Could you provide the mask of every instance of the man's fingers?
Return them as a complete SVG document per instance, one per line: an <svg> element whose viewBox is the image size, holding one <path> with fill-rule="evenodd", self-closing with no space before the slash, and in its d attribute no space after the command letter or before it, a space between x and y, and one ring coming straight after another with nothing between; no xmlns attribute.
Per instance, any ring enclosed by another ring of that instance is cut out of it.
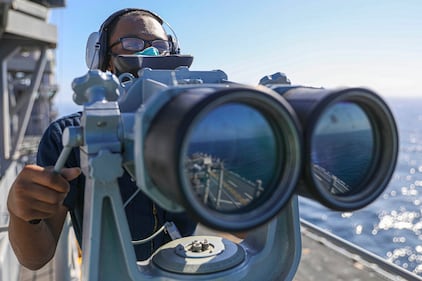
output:
<svg viewBox="0 0 422 281"><path fill-rule="evenodd" d="M55 191L57 190L53 189L40 185L36 184L34 184L29 188L23 188L16 191L21 193L20 196L22 198L28 198L25 200L32 200L42 202L53 205L62 204L63 201L67 194L67 192Z"/></svg>
<svg viewBox="0 0 422 281"><path fill-rule="evenodd" d="M46 218L53 216L63 208L63 202L70 189L70 186L68 181L76 177L80 174L80 168L75 168L63 169L63 175L53 171L53 167L44 168L36 165L27 165L22 170L17 177L10 190L7 201L9 212L26 221L35 219Z"/></svg>
<svg viewBox="0 0 422 281"><path fill-rule="evenodd" d="M69 184L67 179L63 176L53 171L53 167L46 168L34 165L29 165L24 167L24 169L19 176L22 180L24 186L26 181L29 184L37 184L46 188L54 190L58 192L67 193L69 190Z"/></svg>

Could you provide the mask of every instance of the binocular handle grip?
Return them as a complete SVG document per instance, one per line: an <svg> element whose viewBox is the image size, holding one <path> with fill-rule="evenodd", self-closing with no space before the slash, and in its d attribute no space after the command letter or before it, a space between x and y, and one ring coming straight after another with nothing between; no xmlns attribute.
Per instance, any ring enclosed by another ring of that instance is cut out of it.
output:
<svg viewBox="0 0 422 281"><path fill-rule="evenodd" d="M73 148L69 146L65 146L60 154L58 159L55 164L54 168L54 172L59 173L60 173L62 168L63 168L72 149Z"/></svg>

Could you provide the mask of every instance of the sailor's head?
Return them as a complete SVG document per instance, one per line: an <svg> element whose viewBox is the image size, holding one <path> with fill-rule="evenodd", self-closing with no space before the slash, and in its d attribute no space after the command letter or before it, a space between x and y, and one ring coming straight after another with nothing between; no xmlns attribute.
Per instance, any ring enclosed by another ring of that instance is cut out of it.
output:
<svg viewBox="0 0 422 281"><path fill-rule="evenodd" d="M164 55L176 53L177 45L176 41L172 36L167 34L163 26L164 21L156 14L148 10L127 8L116 12L107 18L101 26L99 32L95 32L91 34L87 44L87 54L86 58L87 66L91 69L99 69L103 71L109 70L115 73L115 67L113 61L117 55L125 55L136 54L148 51L147 55Z"/></svg>
<svg viewBox="0 0 422 281"><path fill-rule="evenodd" d="M162 55L169 54L171 50L171 43L162 25L161 19L148 11L138 10L134 10L123 14L116 19L112 25L108 27L109 37L108 35L107 50L107 56L109 57L107 66L107 70L114 72L113 58L117 55L132 54L141 52L150 47L153 47L156 52Z"/></svg>

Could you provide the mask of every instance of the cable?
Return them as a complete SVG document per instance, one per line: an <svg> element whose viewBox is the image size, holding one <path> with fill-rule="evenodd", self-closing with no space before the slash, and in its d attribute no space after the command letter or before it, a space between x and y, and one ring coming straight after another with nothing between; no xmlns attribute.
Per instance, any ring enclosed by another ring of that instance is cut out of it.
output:
<svg viewBox="0 0 422 281"><path fill-rule="evenodd" d="M156 237L158 235L165 230L166 226L167 225L163 225L159 230L154 233L149 237L144 239L132 241L133 246L134 245L137 245L144 244L150 241Z"/></svg>
<svg viewBox="0 0 422 281"><path fill-rule="evenodd" d="M126 207L136 196L141 190L140 188L137 188L131 196L124 202L123 207L123 208L127 208Z"/></svg>
<svg viewBox="0 0 422 281"><path fill-rule="evenodd" d="M162 232L165 230L172 240L175 240L181 238L180 232L178 230L176 226L173 222L169 221L171 222L165 222L163 226L149 237L144 239L132 241L132 244L135 245L145 244L153 239Z"/></svg>

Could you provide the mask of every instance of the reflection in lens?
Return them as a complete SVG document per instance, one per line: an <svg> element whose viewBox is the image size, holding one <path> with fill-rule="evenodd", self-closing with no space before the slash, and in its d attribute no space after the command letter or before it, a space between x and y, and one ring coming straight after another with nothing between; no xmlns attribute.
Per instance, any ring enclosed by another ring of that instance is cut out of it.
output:
<svg viewBox="0 0 422 281"><path fill-rule="evenodd" d="M239 103L229 103L218 107L209 112L196 123L190 135L185 162L186 172L192 189L199 199L202 202L212 209L225 212L235 211L249 205L262 195L272 179L280 158L277 152L274 133L267 121L255 108Z"/></svg>
<svg viewBox="0 0 422 281"><path fill-rule="evenodd" d="M371 166L371 162L373 158L374 144L374 138L368 117L362 109L354 103L348 102L339 102L326 110L318 122L312 138L312 151L311 156L313 177L315 182L332 194L337 195L351 195L359 192L363 181Z"/></svg>

